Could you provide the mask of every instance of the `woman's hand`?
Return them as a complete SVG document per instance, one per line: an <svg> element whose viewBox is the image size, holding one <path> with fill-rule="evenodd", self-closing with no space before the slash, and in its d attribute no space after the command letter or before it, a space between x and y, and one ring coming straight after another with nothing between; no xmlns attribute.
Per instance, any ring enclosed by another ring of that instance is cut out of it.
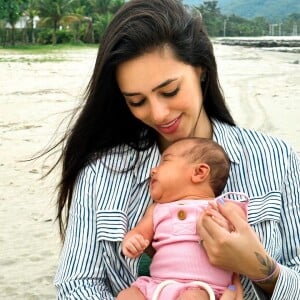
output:
<svg viewBox="0 0 300 300"><path fill-rule="evenodd" d="M271 260L256 234L241 214L240 209L234 203L228 202L220 202L215 209L232 224L233 231L229 230L218 222L215 221L216 217L212 217L211 211L212 207L210 207L200 217L197 224L197 230L202 240L201 244L206 250L210 263L220 268L244 275L250 278L264 278L270 267L267 262L273 261Z"/></svg>
<svg viewBox="0 0 300 300"><path fill-rule="evenodd" d="M221 300L243 300L243 289L238 276L235 274L234 273L233 280L233 284L228 287L223 294L220 299Z"/></svg>

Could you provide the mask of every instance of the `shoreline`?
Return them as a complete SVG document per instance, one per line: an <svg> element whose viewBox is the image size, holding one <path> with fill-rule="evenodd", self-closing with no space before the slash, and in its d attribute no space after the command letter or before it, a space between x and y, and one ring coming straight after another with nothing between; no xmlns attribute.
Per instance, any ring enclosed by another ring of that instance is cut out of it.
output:
<svg viewBox="0 0 300 300"><path fill-rule="evenodd" d="M281 52L300 53L300 36L264 36L262 37L220 37L213 39L214 43L224 45L234 46L253 47L268 50Z"/></svg>

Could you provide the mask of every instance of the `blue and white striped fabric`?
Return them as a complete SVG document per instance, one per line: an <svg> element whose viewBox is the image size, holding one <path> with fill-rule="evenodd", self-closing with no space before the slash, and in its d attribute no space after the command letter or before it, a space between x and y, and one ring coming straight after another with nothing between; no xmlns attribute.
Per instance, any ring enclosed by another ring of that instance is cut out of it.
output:
<svg viewBox="0 0 300 300"><path fill-rule="evenodd" d="M142 216L146 208L151 202L148 190L150 169L159 163L160 155L156 146L140 154L137 162L135 162L136 154L133 150L121 147L101 159L96 159L83 169L77 181L70 212L69 225L55 280L58 299L99 299L103 300L114 299L118 292L129 285L137 275L138 260L124 258L121 254L120 244L126 231L134 226ZM214 140L223 146L232 161L230 176L224 192L237 191L247 193L250 198L248 217L251 225L257 233L268 252L280 265L280 274L272 298L266 296L260 289L245 278L242 279L245 300L264 299L280 300L287 299L299 299L300 291L300 162L295 152L285 143L275 138L269 137L260 133L231 126L214 120ZM121 169L125 170L134 163L134 170L119 172L114 170Z"/></svg>

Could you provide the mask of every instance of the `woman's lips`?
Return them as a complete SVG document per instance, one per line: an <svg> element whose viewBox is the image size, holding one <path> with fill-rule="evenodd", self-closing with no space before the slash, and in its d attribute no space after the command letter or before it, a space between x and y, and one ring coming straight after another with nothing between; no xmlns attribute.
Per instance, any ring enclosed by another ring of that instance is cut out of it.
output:
<svg viewBox="0 0 300 300"><path fill-rule="evenodd" d="M169 134L174 133L177 129L180 123L180 115L179 117L175 119L168 123L161 125L157 126L158 130L163 133L165 134Z"/></svg>

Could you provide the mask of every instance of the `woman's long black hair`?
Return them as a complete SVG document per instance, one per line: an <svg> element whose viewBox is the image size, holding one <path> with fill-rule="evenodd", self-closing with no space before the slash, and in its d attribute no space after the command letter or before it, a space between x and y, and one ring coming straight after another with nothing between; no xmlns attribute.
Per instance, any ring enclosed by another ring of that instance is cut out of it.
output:
<svg viewBox="0 0 300 300"><path fill-rule="evenodd" d="M121 63L138 56L146 52L165 45L169 45L179 60L188 64L205 68L206 72L206 80L200 83L204 92L204 108L209 118L214 118L232 125L234 122L226 106L218 78L215 58L212 45L202 23L201 15L188 10L179 0L131 0L123 5L115 15L108 27L100 43L93 74L86 91L86 97L81 110L72 127L66 134L61 142L63 150L59 161L62 161L62 177L59 184L58 207L58 214L61 236L64 237L73 190L74 184L79 172L93 155L102 153L117 145L126 144L138 150L143 150L152 146L156 141L156 135L154 131L138 120L130 113L117 84L115 76L116 67ZM64 222L64 209L66 213L66 222Z"/></svg>

